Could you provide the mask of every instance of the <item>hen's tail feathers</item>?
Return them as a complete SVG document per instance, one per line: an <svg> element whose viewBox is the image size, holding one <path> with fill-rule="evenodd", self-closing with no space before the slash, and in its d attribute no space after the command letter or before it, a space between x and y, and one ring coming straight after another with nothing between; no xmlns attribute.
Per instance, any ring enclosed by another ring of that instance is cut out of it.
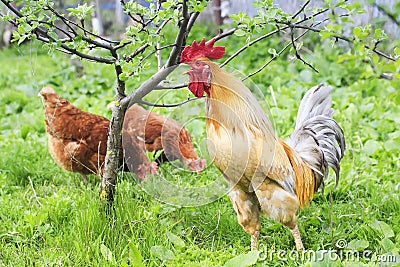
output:
<svg viewBox="0 0 400 267"><path fill-rule="evenodd" d="M322 185L329 172L328 166L332 168L336 175L336 187L339 181L340 163L345 151L345 140L342 128L339 125L332 117L333 113L331 106L331 99L330 94L332 87L321 84L312 88L306 93L301 102L299 107L295 130L287 142L310 167L314 171L315 187L315 191Z"/></svg>

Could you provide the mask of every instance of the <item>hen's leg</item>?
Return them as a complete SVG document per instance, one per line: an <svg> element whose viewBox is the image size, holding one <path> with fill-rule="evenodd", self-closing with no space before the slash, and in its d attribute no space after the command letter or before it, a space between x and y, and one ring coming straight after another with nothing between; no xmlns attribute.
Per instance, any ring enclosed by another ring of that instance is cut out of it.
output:
<svg viewBox="0 0 400 267"><path fill-rule="evenodd" d="M295 240L297 250L304 249L301 239L300 234L297 223L297 216L296 216L299 206L299 202L296 196L286 191L276 183L271 181L267 179L255 190L255 192L261 206L262 211L266 216L279 222L290 229Z"/></svg>
<svg viewBox="0 0 400 267"><path fill-rule="evenodd" d="M82 176L85 185L89 184L88 183L88 179L86 175L87 174L82 174L81 172L81 178Z"/></svg>
<svg viewBox="0 0 400 267"><path fill-rule="evenodd" d="M259 219L260 215L260 210L258 201L256 195L253 193L249 193L245 192L238 188L239 187L234 186L229 193L230 198L233 206L237 214L239 224L241 224L244 230L251 235L251 250L258 250L258 240L260 232L261 224Z"/></svg>

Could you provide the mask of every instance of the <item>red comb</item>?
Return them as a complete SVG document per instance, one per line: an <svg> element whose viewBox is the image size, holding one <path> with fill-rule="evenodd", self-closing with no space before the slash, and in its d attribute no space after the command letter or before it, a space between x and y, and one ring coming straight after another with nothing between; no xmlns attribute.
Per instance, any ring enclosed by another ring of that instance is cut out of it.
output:
<svg viewBox="0 0 400 267"><path fill-rule="evenodd" d="M225 47L223 46L218 46L214 47L215 39L211 39L210 41L206 43L204 37L200 43L198 43L194 40L192 44L193 45L186 46L182 52L181 57L181 63L189 62L194 60L198 58L206 57L214 59L218 59L222 58L225 52Z"/></svg>

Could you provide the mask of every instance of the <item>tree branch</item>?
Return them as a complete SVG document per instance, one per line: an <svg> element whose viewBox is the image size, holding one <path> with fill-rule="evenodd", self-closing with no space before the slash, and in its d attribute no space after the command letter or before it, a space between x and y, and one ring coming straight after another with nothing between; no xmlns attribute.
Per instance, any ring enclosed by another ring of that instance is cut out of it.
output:
<svg viewBox="0 0 400 267"><path fill-rule="evenodd" d="M139 100L139 103L150 106L155 107L177 107L185 104L192 101L200 99L201 98L194 97L196 98L189 98L186 100L179 103L171 104L162 104L152 103L147 101L141 100Z"/></svg>
<svg viewBox="0 0 400 267"><path fill-rule="evenodd" d="M147 43L143 45L137 49L132 53L128 56L125 56L124 59L126 62L129 62L138 55L144 52L150 45Z"/></svg>

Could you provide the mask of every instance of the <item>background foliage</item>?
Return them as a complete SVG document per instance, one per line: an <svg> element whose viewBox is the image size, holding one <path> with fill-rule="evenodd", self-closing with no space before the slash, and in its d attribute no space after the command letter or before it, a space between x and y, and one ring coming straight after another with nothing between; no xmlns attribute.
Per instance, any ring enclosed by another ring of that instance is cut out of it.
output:
<svg viewBox="0 0 400 267"><path fill-rule="evenodd" d="M109 215L103 213L98 199L98 178L93 176L86 186L80 176L67 172L56 166L48 153L42 103L36 95L42 86L51 84L65 98L84 110L109 117L106 105L113 100L115 77L113 67L84 62L81 68L59 53L50 53L35 42L29 42L20 47L12 47L0 51L0 65L9 67L0 69L0 217L0 264L6 266L143 266L235 266L248 260L249 237L238 224L229 200L226 196L210 204L194 208L184 208L161 203L147 194L130 174L120 175L116 197L115 214ZM378 255L400 255L400 184L398 178L400 151L400 133L397 128L400 122L399 61L391 63L376 56L362 46L333 46L329 38L321 43L315 35L304 39L300 50L304 58L319 70L318 74L299 61L293 60L294 50L285 52L265 70L251 78L252 86L258 87L264 96L278 133L281 137L287 137L293 129L297 110L301 97L307 89L321 82L334 85L333 105L336 112L334 116L344 129L348 148L342 163L341 180L337 189L333 191L333 181L329 180L324 195L320 192L307 209L300 211L299 224L306 248L317 251L338 249L338 240L345 240L350 251L371 251L370 259L346 260L330 262L331 266L357 266L361 263L370 266L379 265ZM291 251L294 246L290 233L277 223L264 219L262 223L261 250L257 266L293 266L300 265L325 266L329 263L311 262L302 258L282 260L270 251ZM255 70L281 46L284 37L276 37L255 46L238 56L230 65L240 72L248 73ZM172 173L177 182L189 185L195 180L200 183L219 178L220 174L211 166L204 172L198 175L176 172L172 166L167 164L160 171ZM183 121L193 116L191 106L184 105L173 111L163 108L156 109L159 113L170 114ZM150 64L138 77L127 82L127 91L132 90L157 70L155 64ZM200 122L187 125L198 145L204 138L204 125ZM168 103L186 99L189 93L185 90L173 90L162 100ZM223 42L227 49L227 57L240 47L240 35ZM198 39L209 34L213 30L197 26L189 38ZM358 39L369 38L373 44L375 29L365 36L365 29L361 28L353 33ZM389 51L399 45L396 41L383 43ZM146 100L156 100L163 92L153 92ZM382 72L394 75L391 80L381 78ZM255 35L261 35L269 29L260 29ZM192 105L202 105L201 100Z"/></svg>

